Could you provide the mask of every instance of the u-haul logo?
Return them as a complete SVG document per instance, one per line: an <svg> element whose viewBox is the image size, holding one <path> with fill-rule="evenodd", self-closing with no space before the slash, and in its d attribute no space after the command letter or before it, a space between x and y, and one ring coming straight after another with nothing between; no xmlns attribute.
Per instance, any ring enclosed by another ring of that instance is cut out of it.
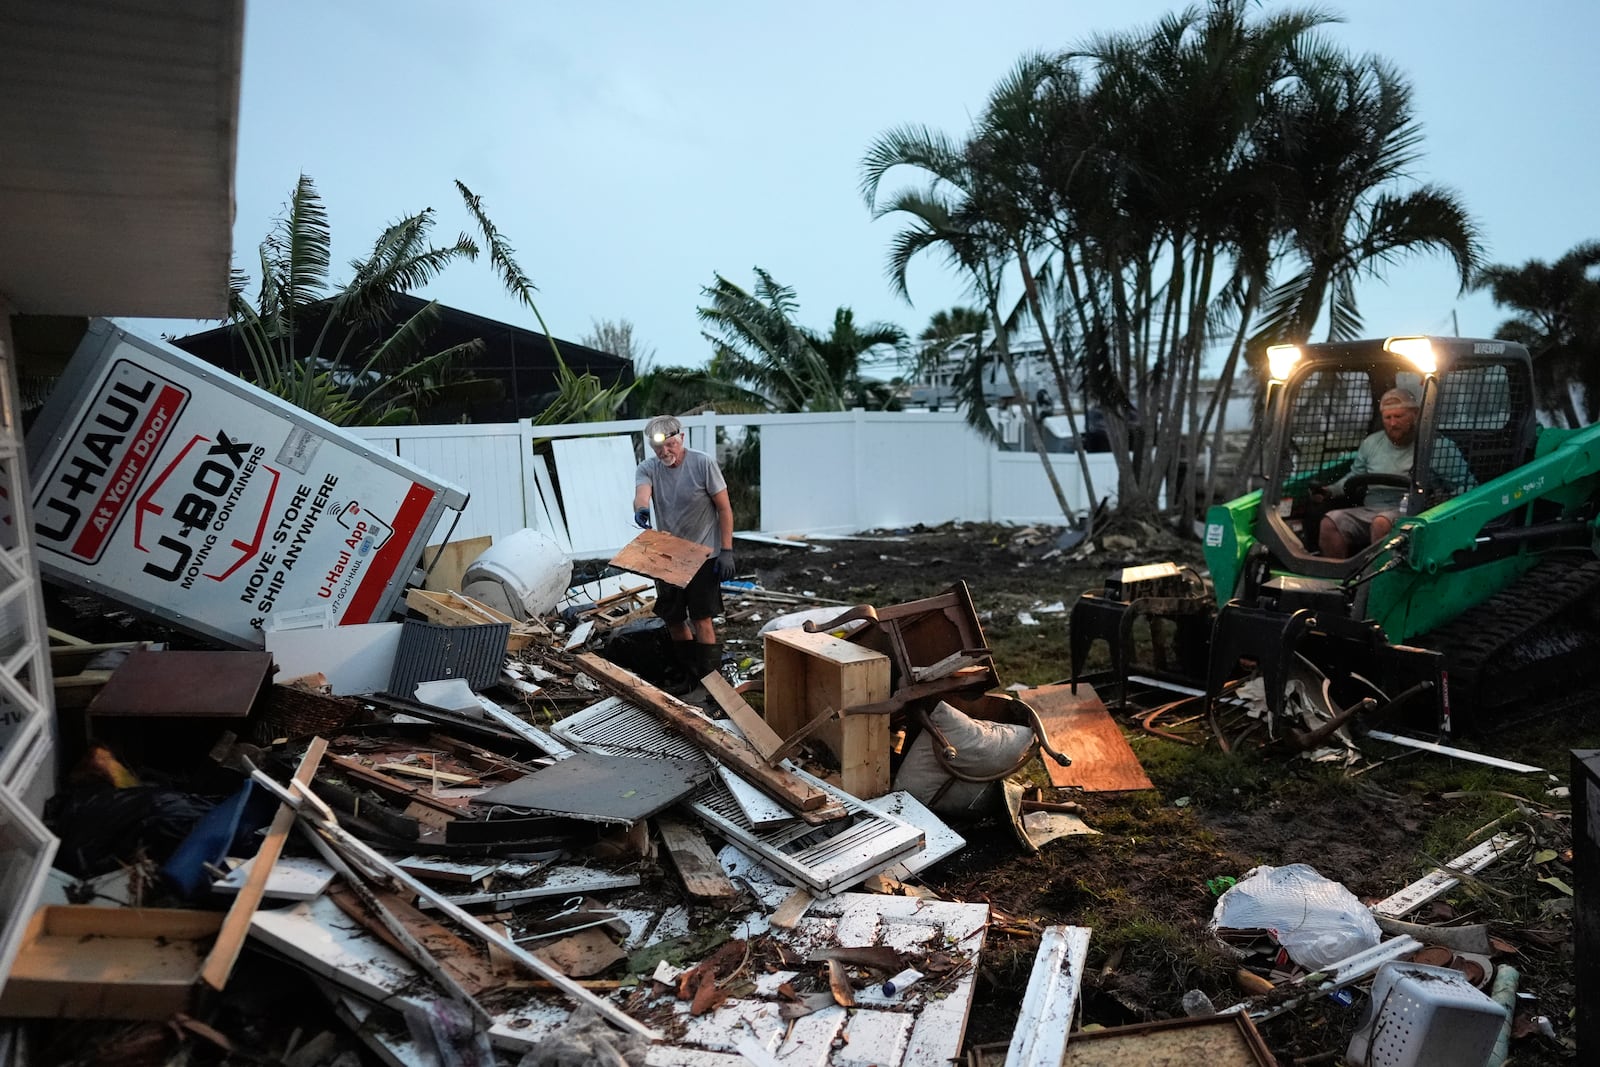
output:
<svg viewBox="0 0 1600 1067"><path fill-rule="evenodd" d="M97 562L122 518L129 512L136 493L190 398L189 391L129 360L117 360L95 397L73 429L59 459L35 492L34 523L38 547L84 562Z"/></svg>

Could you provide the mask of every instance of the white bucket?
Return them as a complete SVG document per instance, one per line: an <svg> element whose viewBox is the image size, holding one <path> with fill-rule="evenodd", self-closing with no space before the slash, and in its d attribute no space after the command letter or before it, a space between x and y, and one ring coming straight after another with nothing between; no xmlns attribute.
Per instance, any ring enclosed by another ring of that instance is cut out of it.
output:
<svg viewBox="0 0 1600 1067"><path fill-rule="evenodd" d="M523 621L541 616L553 608L565 592L571 580L572 564L553 539L535 529L525 528L498 540L467 567L463 577L464 593L491 604ZM502 591L501 597L491 595L496 586Z"/></svg>

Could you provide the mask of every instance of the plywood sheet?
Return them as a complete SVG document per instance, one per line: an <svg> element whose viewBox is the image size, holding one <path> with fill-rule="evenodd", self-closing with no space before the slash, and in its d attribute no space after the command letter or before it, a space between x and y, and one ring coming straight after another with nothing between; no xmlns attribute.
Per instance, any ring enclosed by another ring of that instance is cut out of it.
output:
<svg viewBox="0 0 1600 1067"><path fill-rule="evenodd" d="M1047 757L1042 757L1052 784L1058 787L1075 787L1090 792L1111 792L1154 788L1120 730L1091 686L1080 684L1075 695L1068 684L1031 688L1018 695L1037 711L1052 746L1072 758L1072 766L1063 768Z"/></svg>
<svg viewBox="0 0 1600 1067"><path fill-rule="evenodd" d="M422 588L439 593L463 589L463 577L468 566L492 546L494 538L486 536L454 540L442 545L427 546L423 554L423 562L432 566Z"/></svg>
<svg viewBox="0 0 1600 1067"><path fill-rule="evenodd" d="M709 546L684 539L663 531L650 529L642 531L609 561L612 565L657 579L680 588L686 587L713 552Z"/></svg>

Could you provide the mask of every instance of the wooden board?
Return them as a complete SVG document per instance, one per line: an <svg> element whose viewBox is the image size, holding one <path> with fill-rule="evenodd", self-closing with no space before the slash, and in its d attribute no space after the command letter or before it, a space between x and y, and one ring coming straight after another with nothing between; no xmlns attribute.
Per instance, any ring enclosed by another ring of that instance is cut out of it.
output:
<svg viewBox="0 0 1600 1067"><path fill-rule="evenodd" d="M710 547L657 530L643 530L628 544L611 559L610 563L622 569L649 576L680 588L685 587L713 553Z"/></svg>
<svg viewBox="0 0 1600 1067"><path fill-rule="evenodd" d="M677 870L689 896L699 901L725 901L738 896L740 891L722 869L709 845L697 829L685 821L668 814L662 814L655 817L656 826L668 855Z"/></svg>
<svg viewBox="0 0 1600 1067"><path fill-rule="evenodd" d="M729 685L719 672L711 672L700 681L708 693L739 728L747 741L770 763L783 742L760 715Z"/></svg>
<svg viewBox="0 0 1600 1067"><path fill-rule="evenodd" d="M61 905L41 907L32 917L0 999L0 1016L159 1020L187 1008L209 944L223 922L222 913L179 909L110 908L87 905Z"/></svg>
<svg viewBox="0 0 1600 1067"><path fill-rule="evenodd" d="M890 696L890 658L873 650L820 633L791 629L769 632L764 639L765 720L780 737L790 737L832 708L846 714L850 708L882 701ZM839 720L819 727L814 736L840 760L842 789L860 799L872 799L890 791L890 735L888 714L854 715L842 714Z"/></svg>
<svg viewBox="0 0 1600 1067"><path fill-rule="evenodd" d="M441 592L461 589L463 585L463 576L468 566L493 545L493 539L490 535L448 542L442 546L429 546L425 548L422 558L424 565L433 565L424 582L423 588L430 591Z"/></svg>
<svg viewBox="0 0 1600 1067"><path fill-rule="evenodd" d="M632 673L593 654L585 653L574 658L581 668L623 698L645 706L674 730L797 812L815 812L828 804L828 796L782 768L768 767L757 751L746 742L718 728L692 707L663 692Z"/></svg>
<svg viewBox="0 0 1600 1067"><path fill-rule="evenodd" d="M1019 696L1036 710L1052 746L1072 759L1072 766L1064 768L1048 757L1042 757L1052 784L1058 787L1076 787L1093 793L1149 789L1154 788L1125 738L1092 687L1080 683L1077 694L1073 695L1070 684L1052 685L1022 691Z"/></svg>
<svg viewBox="0 0 1600 1067"><path fill-rule="evenodd" d="M528 647L541 635L548 634L548 630L538 621L521 622L475 599L452 590L440 591L412 588L406 592L406 605L429 621L444 625L457 626L505 623L510 626L507 647L509 651L519 651Z"/></svg>

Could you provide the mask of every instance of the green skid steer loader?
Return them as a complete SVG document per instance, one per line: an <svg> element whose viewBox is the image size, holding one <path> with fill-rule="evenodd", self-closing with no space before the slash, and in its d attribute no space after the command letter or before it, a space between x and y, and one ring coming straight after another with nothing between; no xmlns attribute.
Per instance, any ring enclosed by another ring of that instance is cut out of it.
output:
<svg viewBox="0 0 1600 1067"><path fill-rule="evenodd" d="M1164 679L1203 690L1209 712L1226 686L1252 669L1260 671L1268 711L1283 715L1286 689L1303 659L1327 679L1325 697L1337 720L1428 706L1444 735L1511 709L1531 710L1578 697L1600 670L1600 541L1600 425L1570 431L1538 425L1529 354L1521 345L1502 341L1431 337L1395 337L1384 340L1274 347L1269 353L1272 375L1266 400L1260 489L1208 511L1203 542L1212 588L1191 571L1170 563L1129 568L1076 602L1068 637L1074 683L1096 638L1109 641L1120 702L1128 702L1135 618L1176 629ZM1363 439L1381 428L1380 398L1397 387L1418 401L1413 465L1408 475L1348 474ZM1318 551L1323 514L1335 507L1359 506L1362 494L1376 484L1400 499L1391 530L1346 559ZM1342 482L1343 499L1326 500L1325 488Z"/></svg>

